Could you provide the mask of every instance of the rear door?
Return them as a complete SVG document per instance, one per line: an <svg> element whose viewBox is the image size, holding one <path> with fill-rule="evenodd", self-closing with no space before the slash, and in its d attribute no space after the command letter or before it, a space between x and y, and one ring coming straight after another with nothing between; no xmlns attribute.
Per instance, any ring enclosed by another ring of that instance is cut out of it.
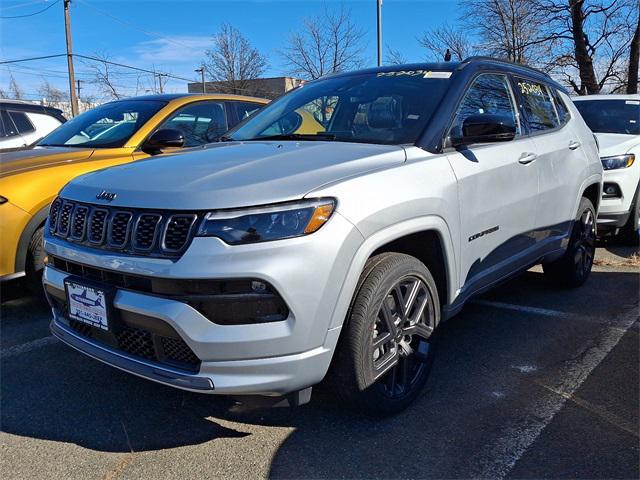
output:
<svg viewBox="0 0 640 480"><path fill-rule="evenodd" d="M521 99L521 105L537 154L536 162L540 176L540 197L536 221L538 225L536 239L540 244L541 249L552 249L559 246L558 241L569 232L575 215L577 193L581 180L585 178L583 171L587 166L583 154L583 146L578 135L570 121L570 114L559 93L555 90L539 82L516 77L516 90Z"/></svg>
<svg viewBox="0 0 640 480"><path fill-rule="evenodd" d="M538 168L534 159L534 146L532 140L523 135L521 122L511 85L507 76L503 74L486 73L477 77L469 88L458 109L450 131L455 134L456 129L460 129L465 118L471 115L494 114L511 116L518 127L516 139L506 142L487 144L476 144L447 154L458 181L461 228L461 242L460 277L462 281L461 297L491 284L527 262L527 254L534 246L530 231L534 230L538 195Z"/></svg>

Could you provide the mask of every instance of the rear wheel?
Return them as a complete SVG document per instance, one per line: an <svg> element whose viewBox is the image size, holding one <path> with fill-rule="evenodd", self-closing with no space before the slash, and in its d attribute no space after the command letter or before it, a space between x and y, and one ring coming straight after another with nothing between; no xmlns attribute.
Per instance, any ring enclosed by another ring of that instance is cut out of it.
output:
<svg viewBox="0 0 640 480"><path fill-rule="evenodd" d="M572 232L566 252L561 258L553 262L543 264L544 273L547 278L558 285L571 288L581 286L587 279L591 271L595 254L596 228L596 219L595 208L590 200L582 197L577 216L574 222Z"/></svg>
<svg viewBox="0 0 640 480"><path fill-rule="evenodd" d="M370 259L364 272L343 332L343 337L332 366L332 384L346 398L360 408L373 415L389 415L402 411L418 396L427 381L433 357L432 333L439 320L440 308L435 281L426 266L412 256L392 253Z"/></svg>

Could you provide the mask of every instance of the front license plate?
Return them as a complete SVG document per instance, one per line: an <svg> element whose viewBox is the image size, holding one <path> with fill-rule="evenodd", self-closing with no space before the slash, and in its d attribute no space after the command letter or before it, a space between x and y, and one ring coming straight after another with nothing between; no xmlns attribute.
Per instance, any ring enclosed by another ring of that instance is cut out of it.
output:
<svg viewBox="0 0 640 480"><path fill-rule="evenodd" d="M70 318L104 330L109 330L109 323L107 302L108 300L106 290L91 286L71 280L66 280L65 282L68 304L68 310Z"/></svg>

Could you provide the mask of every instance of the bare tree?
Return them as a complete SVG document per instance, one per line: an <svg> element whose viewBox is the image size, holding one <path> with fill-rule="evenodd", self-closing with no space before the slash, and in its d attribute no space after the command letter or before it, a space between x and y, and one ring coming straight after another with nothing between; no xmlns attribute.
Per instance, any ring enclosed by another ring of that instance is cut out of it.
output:
<svg viewBox="0 0 640 480"><path fill-rule="evenodd" d="M247 90L251 90L251 80L258 78L265 73L267 65L266 57L251 45L249 41L240 31L226 22L213 37L213 47L206 51L206 58L204 62L204 66L211 80L217 82L225 82L218 85L225 93L246 93Z"/></svg>
<svg viewBox="0 0 640 480"><path fill-rule="evenodd" d="M110 63L110 57L106 54L99 54L97 53L93 55L97 60L86 61L84 62L92 72L93 80L92 82L102 95L103 99L116 100L125 97L121 90L122 87L117 83L121 75Z"/></svg>
<svg viewBox="0 0 640 480"><path fill-rule="evenodd" d="M51 85L47 79L43 79L43 80L38 90L39 95L43 98L48 105L57 105L63 102L68 101L68 93L65 92Z"/></svg>
<svg viewBox="0 0 640 480"><path fill-rule="evenodd" d="M397 65L404 64L408 63L405 56L398 50L391 48L387 46L387 52L385 56L385 63L389 65Z"/></svg>
<svg viewBox="0 0 640 480"><path fill-rule="evenodd" d="M465 10L465 16L461 19L467 31L474 33L478 36L480 43L480 49L490 55L502 58L519 63L540 66L548 54L551 46L549 38L543 28L547 20L544 14L537 6L537 0L463 0L463 6Z"/></svg>
<svg viewBox="0 0 640 480"><path fill-rule="evenodd" d="M291 34L287 46L280 53L290 70L291 74L309 79L315 79L327 74L354 69L362 66L363 41L364 31L359 28L352 19L351 12L342 5L339 9L332 9L325 4L323 11L318 15L304 19L301 29Z"/></svg>
<svg viewBox="0 0 640 480"><path fill-rule="evenodd" d="M634 32L631 19L637 0L536 0L540 10L546 17L545 29L548 37L554 40L555 46L553 53L549 58L549 71L561 77L578 94L596 94L605 89L617 89L627 76L625 69L626 54L630 49L631 41Z"/></svg>
<svg viewBox="0 0 640 480"><path fill-rule="evenodd" d="M444 24L429 31L424 32L418 39L419 44L427 50L427 60L442 61L448 49L454 61L461 61L471 56L480 54L480 49L474 40L468 33L467 29L463 27L454 27L448 24Z"/></svg>
<svg viewBox="0 0 640 480"><path fill-rule="evenodd" d="M23 92L22 90L16 81L12 74L10 76L9 90L9 94L12 99L21 100L23 97Z"/></svg>
<svg viewBox="0 0 640 480"><path fill-rule="evenodd" d="M629 60L627 80L626 93L631 94L638 93L640 57L640 5L638 8L635 32L630 44L629 55Z"/></svg>

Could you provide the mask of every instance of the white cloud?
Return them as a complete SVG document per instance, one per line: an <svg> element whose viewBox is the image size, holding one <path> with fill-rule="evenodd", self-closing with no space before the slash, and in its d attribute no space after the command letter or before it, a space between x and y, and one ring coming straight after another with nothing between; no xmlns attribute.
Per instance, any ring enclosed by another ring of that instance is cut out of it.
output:
<svg viewBox="0 0 640 480"><path fill-rule="evenodd" d="M203 59L205 55L205 51L210 48L212 44L212 40L211 36L170 36L142 42L133 47L133 51L139 56L139 61L149 63L165 63L169 64L182 63L180 64L189 63L190 64L197 63Z"/></svg>

